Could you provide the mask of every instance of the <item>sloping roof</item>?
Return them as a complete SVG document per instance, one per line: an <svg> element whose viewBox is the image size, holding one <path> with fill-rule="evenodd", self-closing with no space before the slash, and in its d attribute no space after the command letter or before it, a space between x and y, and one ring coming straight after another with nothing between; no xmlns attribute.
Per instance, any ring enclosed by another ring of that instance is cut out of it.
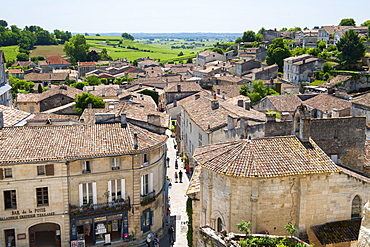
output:
<svg viewBox="0 0 370 247"><path fill-rule="evenodd" d="M192 176L186 193L189 194L196 193L200 191L200 182L199 178L201 173L201 166L196 166L195 168Z"/></svg>
<svg viewBox="0 0 370 247"><path fill-rule="evenodd" d="M353 103L366 106L369 107L370 107L370 93L366 93L362 95L357 97L355 97L350 101Z"/></svg>
<svg viewBox="0 0 370 247"><path fill-rule="evenodd" d="M202 90L201 86L198 84L194 82L178 82L176 83L168 83L164 89L163 90L168 93L177 93L178 91L178 86L180 86L181 92L198 92Z"/></svg>
<svg viewBox="0 0 370 247"><path fill-rule="evenodd" d="M18 74L23 73L25 72L21 69L8 69L8 72L11 74Z"/></svg>
<svg viewBox="0 0 370 247"><path fill-rule="evenodd" d="M4 127L9 127L13 126L32 115L31 113L26 112L14 109L10 107L8 107L4 105L0 105L0 111L4 112L3 113L4 125Z"/></svg>
<svg viewBox="0 0 370 247"><path fill-rule="evenodd" d="M296 95L270 95L265 97L268 99L272 104L278 112L294 112L298 106L302 103L301 99Z"/></svg>
<svg viewBox="0 0 370 247"><path fill-rule="evenodd" d="M24 75L24 80L29 81L64 81L68 78L69 74L67 73L29 73Z"/></svg>
<svg viewBox="0 0 370 247"><path fill-rule="evenodd" d="M337 243L354 241L358 240L358 237L361 224L361 218L353 218L355 219L331 222L320 225L318 225L311 227L315 234L318 239L322 245L333 244Z"/></svg>
<svg viewBox="0 0 370 247"><path fill-rule="evenodd" d="M351 108L352 103L348 101L339 98L326 94L320 94L312 98L305 101L305 104L321 111L324 112L328 111L331 112L333 111L333 108L339 110L343 110L349 108Z"/></svg>
<svg viewBox="0 0 370 247"><path fill-rule="evenodd" d="M56 55L46 55L46 60L49 65L58 65L62 64L66 65L70 65L72 64L68 62L68 61L64 59L60 56Z"/></svg>
<svg viewBox="0 0 370 247"><path fill-rule="evenodd" d="M76 94L80 95L84 92L83 91L76 88L65 85L59 86L50 85L50 89L42 93L34 93L24 94L18 93L17 96L17 101L18 103L22 102L38 102L43 100L54 95L61 94L62 94L74 99Z"/></svg>
<svg viewBox="0 0 370 247"><path fill-rule="evenodd" d="M262 122L266 121L265 120L265 114L259 112L252 109L250 110L246 110L242 107L238 107L234 105L230 104L226 102L218 101L219 105L217 109L211 109L211 102L214 100L201 96L199 99L195 100L193 96L193 100L179 101L177 105L181 105L184 109L189 115L192 120L204 131L213 131L223 127L227 125L228 115L238 116L244 118L248 120L254 120Z"/></svg>
<svg viewBox="0 0 370 247"><path fill-rule="evenodd" d="M239 96L240 94L240 89L241 85L214 85L213 88L216 93L218 93L218 89L220 91L220 95L222 95L229 98L233 98Z"/></svg>
<svg viewBox="0 0 370 247"><path fill-rule="evenodd" d="M194 153L193 157L199 165L205 168L224 175L230 176L256 178L259 177L280 177L307 174L328 173L341 172L340 168L322 151L316 143L311 140L309 143L304 144L295 136L282 136L278 137L268 137L249 140L243 140L198 147Z"/></svg>
<svg viewBox="0 0 370 247"><path fill-rule="evenodd" d="M342 30L350 28L353 28L353 26L323 26L321 29L325 30L328 34L334 34L336 32L342 31Z"/></svg>
<svg viewBox="0 0 370 247"><path fill-rule="evenodd" d="M78 62L78 66L93 66L97 64L96 62Z"/></svg>
<svg viewBox="0 0 370 247"><path fill-rule="evenodd" d="M53 161L60 160L69 160L92 157L101 157L127 154L141 152L164 144L167 138L167 136L154 133L128 123L127 128L122 128L119 123L116 124L75 125L69 126L17 127L5 128L0 131L0 146L2 147L0 151L0 164ZM133 135L136 131L138 139L138 149L134 149Z"/></svg>

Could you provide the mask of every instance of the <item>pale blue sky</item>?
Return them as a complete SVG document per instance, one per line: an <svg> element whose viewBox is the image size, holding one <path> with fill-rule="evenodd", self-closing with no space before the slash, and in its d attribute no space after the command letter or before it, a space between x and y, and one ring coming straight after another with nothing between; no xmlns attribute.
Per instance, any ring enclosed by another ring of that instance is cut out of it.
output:
<svg viewBox="0 0 370 247"><path fill-rule="evenodd" d="M21 28L27 25L37 25L51 31L55 29L86 33L123 32L133 33L142 32L206 32L241 33L247 30L258 31L261 27L270 28L294 27L295 26L311 28L315 26L330 25L338 25L342 18L354 18L358 26L370 18L370 0L313 0L309 1L289 0L214 0L210 1L194 0L181 1L175 0L69 0L58 1L34 0L18 0L16 1L3 1L0 5L0 19L6 20L9 25L16 25Z"/></svg>

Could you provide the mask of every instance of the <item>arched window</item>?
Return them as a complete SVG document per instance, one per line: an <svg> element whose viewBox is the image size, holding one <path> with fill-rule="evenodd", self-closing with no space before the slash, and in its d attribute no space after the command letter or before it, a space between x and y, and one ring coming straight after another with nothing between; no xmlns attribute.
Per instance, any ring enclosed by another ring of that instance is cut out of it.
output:
<svg viewBox="0 0 370 247"><path fill-rule="evenodd" d="M223 224L221 218L218 218L217 221L217 232L221 232L222 230L222 226Z"/></svg>
<svg viewBox="0 0 370 247"><path fill-rule="evenodd" d="M361 212L361 208L362 202L361 204L361 199L357 194L352 201L351 219L352 218L360 217Z"/></svg>

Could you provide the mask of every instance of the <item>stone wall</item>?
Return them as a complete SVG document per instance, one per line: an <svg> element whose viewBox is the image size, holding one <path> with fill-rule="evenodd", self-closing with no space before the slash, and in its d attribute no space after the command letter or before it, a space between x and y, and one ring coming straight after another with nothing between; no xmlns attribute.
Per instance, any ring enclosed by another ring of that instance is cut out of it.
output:
<svg viewBox="0 0 370 247"><path fill-rule="evenodd" d="M285 224L292 221L297 223L298 233L307 233L310 240L316 246L321 246L310 227L328 222L350 219L353 198L358 194L362 200L362 207L368 199L368 192L370 184L343 173L319 174L269 178L241 178L225 176L203 168L200 183L200 225L208 225L216 229L217 218L221 219L226 231L238 232L236 225L243 220L252 222L252 233L258 233L267 229L271 235L283 235L287 233L283 228Z"/></svg>
<svg viewBox="0 0 370 247"><path fill-rule="evenodd" d="M74 102L75 99L62 94L56 94L41 101L40 104L40 112L41 112L54 108L64 105L69 103Z"/></svg>

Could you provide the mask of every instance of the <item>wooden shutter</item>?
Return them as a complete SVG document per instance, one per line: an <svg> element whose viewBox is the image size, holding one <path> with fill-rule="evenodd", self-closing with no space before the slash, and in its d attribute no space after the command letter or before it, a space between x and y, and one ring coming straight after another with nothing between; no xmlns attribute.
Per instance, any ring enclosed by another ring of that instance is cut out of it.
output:
<svg viewBox="0 0 370 247"><path fill-rule="evenodd" d="M3 168L0 168L0 180L3 180L4 179Z"/></svg>
<svg viewBox="0 0 370 247"><path fill-rule="evenodd" d="M52 164L48 164L50 165L45 165L46 175L50 176L53 175L54 175L54 165Z"/></svg>
<svg viewBox="0 0 370 247"><path fill-rule="evenodd" d="M150 226L153 225L153 221L154 211L149 211L149 224Z"/></svg>

